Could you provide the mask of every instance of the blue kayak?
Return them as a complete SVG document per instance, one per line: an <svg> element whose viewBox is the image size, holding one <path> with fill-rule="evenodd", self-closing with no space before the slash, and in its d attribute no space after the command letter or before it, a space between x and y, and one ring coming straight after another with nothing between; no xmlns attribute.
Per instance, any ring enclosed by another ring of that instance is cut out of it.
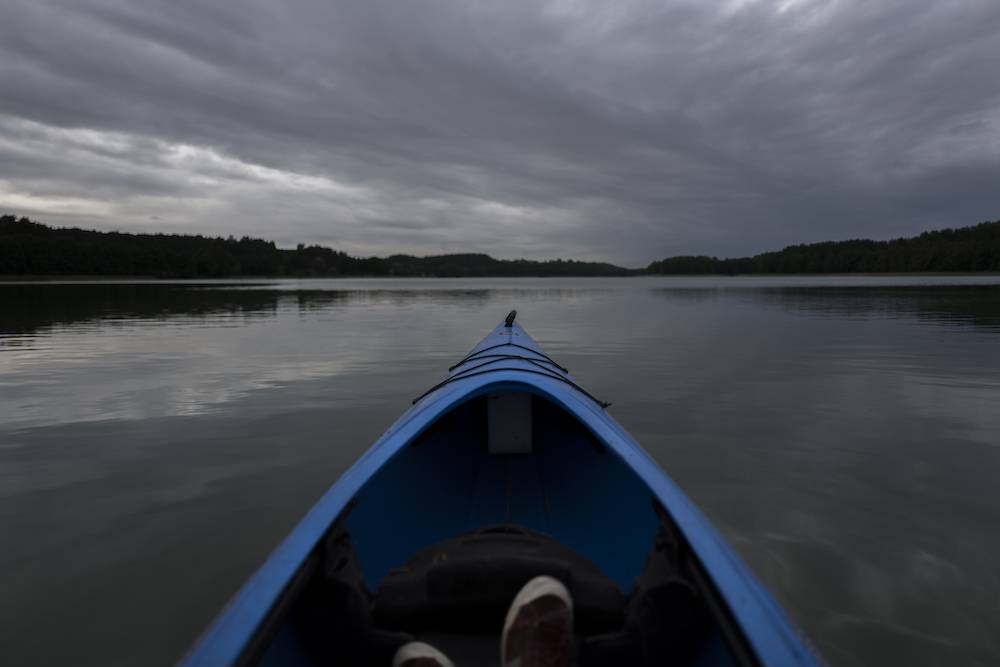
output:
<svg viewBox="0 0 1000 667"><path fill-rule="evenodd" d="M781 608L698 509L658 465L606 411L607 405L587 392L515 322L513 312L420 398L326 493L237 594L185 658L186 665L389 665L397 647L416 638L434 644L460 665L499 664L499 638L507 606L523 583L540 574L555 576L567 586L574 600L576 665L814 665L820 663Z"/></svg>

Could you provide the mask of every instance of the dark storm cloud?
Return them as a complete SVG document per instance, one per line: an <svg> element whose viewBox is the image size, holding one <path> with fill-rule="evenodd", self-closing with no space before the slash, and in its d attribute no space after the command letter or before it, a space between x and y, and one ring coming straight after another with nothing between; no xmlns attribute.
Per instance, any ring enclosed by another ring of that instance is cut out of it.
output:
<svg viewBox="0 0 1000 667"><path fill-rule="evenodd" d="M942 3L932 0L554 3L251 1L6 0L0 13L0 207L60 224L262 235L286 243L317 240L355 252L487 251L500 256L579 256L638 264L677 253L743 254L804 240L858 236L885 237L1000 217L1000 6L993 0Z"/></svg>

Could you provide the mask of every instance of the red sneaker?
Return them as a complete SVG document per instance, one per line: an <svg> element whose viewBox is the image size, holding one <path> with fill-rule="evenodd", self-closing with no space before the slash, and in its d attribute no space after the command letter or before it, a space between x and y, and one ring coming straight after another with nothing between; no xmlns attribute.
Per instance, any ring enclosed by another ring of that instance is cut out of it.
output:
<svg viewBox="0 0 1000 667"><path fill-rule="evenodd" d="M573 606L569 592L561 582L549 576L539 576L526 583L515 598L507 614L502 635L501 654L503 667L569 667L571 662L573 627Z"/></svg>

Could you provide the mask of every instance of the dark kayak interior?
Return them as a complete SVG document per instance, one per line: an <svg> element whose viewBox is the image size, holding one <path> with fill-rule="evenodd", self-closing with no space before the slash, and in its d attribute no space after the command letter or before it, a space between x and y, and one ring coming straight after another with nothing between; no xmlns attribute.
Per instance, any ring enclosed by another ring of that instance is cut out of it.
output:
<svg viewBox="0 0 1000 667"><path fill-rule="evenodd" d="M449 412L400 451L363 486L298 571L241 658L243 664L389 665L397 647L416 638L434 644L459 665L499 665L500 634L508 606L523 583L542 573L557 577L570 589L575 609L575 663L581 665L741 665L758 663L728 610L666 511L630 467L563 408L542 396L510 390L476 396Z"/></svg>

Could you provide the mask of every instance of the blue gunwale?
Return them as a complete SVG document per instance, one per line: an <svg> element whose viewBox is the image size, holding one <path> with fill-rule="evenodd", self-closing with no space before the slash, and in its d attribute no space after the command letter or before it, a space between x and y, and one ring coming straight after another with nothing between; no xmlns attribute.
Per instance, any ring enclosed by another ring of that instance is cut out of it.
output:
<svg viewBox="0 0 1000 667"><path fill-rule="evenodd" d="M463 365L456 366L449 374L449 381L419 399L333 484L225 607L181 663L192 666L232 664L238 660L271 609L325 533L363 485L397 453L443 415L464 402L487 393L508 389L533 392L556 403L579 419L589 431L633 469L666 510L694 552L761 663L768 665L816 665L820 662L779 605L696 506L651 457L594 398L572 385L569 373L553 368L550 372L562 379L537 373L537 366L528 360L507 359L493 372L462 377ZM470 352L469 357L497 345L513 342L519 346L513 354L535 354L536 360L546 356L538 345L516 321L510 329L500 324Z"/></svg>

